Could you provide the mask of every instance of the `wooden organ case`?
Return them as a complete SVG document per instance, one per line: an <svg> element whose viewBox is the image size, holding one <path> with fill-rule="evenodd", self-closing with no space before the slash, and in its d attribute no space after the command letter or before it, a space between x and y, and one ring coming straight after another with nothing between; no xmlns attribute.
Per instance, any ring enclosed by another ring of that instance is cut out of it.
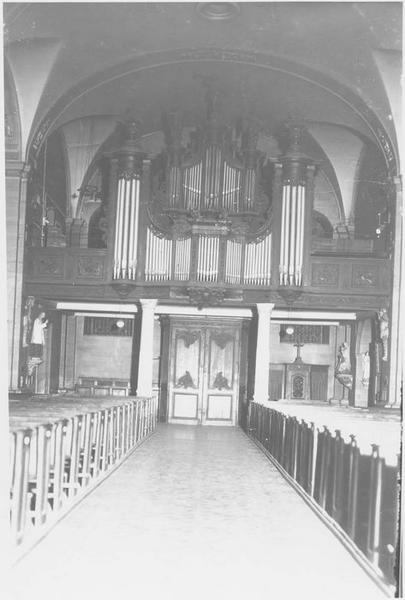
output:
<svg viewBox="0 0 405 600"><path fill-rule="evenodd" d="M172 296L181 293L194 302L197 290L209 288L213 298L224 299L235 288L269 286L271 281L272 255L272 200L271 165L264 166L264 155L256 149L258 132L249 126L237 133L235 128L219 126L217 113L213 110L202 127L185 134L178 115L170 115L167 120L165 133L166 147L152 162L144 157L138 145L136 124L130 124L125 142L113 158L116 175L116 204L114 221L111 226L114 249L112 264L112 281L116 284L141 284L151 286L170 286Z"/></svg>

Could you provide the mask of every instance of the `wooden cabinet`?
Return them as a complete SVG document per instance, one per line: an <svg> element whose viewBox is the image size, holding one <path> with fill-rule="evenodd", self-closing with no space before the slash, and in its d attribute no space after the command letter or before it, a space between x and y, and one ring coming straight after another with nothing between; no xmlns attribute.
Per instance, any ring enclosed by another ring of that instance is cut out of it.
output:
<svg viewBox="0 0 405 600"><path fill-rule="evenodd" d="M269 392L269 400L278 400L283 398L291 400L300 400L327 401L328 391L328 377L329 369L328 365L314 365L299 362L295 363L281 364L270 363Z"/></svg>
<svg viewBox="0 0 405 600"><path fill-rule="evenodd" d="M304 363L293 363L286 365L286 391L285 398L293 400L310 400L310 374L311 366Z"/></svg>

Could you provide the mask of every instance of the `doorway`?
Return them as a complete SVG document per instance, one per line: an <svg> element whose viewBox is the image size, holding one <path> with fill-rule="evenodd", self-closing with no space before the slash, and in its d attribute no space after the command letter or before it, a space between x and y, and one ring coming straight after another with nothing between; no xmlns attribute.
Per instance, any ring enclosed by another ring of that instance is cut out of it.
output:
<svg viewBox="0 0 405 600"><path fill-rule="evenodd" d="M209 317L205 319L181 318L172 318L170 322L170 335L168 377L168 423L233 426L237 424L240 356L240 322Z"/></svg>

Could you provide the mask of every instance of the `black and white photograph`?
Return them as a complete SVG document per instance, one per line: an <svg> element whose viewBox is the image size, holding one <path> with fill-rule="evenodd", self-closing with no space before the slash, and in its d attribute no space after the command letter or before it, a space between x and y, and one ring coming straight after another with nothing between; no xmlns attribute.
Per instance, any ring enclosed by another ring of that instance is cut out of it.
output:
<svg viewBox="0 0 405 600"><path fill-rule="evenodd" d="M0 526L5 554L2 598L9 600L378 600L403 597L401 502L402 462L403 256L402 2L3 2L3 106L0 234L2 358L0 434L2 508Z"/></svg>

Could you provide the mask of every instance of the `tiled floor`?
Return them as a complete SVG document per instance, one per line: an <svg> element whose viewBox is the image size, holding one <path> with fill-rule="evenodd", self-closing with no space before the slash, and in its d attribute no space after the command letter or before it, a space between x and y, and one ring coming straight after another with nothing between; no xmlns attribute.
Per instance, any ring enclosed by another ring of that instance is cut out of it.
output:
<svg viewBox="0 0 405 600"><path fill-rule="evenodd" d="M239 429L225 428L173 426L159 426L158 432L147 441L114 473L77 507L27 556L13 570L11 599L16 600L102 600L107 599L172 600L226 600L314 599L372 599L385 597L347 552L251 441Z"/></svg>

